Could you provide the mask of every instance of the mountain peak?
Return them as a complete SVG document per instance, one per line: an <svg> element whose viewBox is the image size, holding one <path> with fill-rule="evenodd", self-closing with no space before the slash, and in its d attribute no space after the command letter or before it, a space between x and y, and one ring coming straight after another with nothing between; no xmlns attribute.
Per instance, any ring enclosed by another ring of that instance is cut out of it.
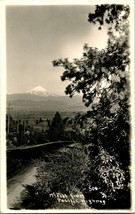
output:
<svg viewBox="0 0 135 214"><path fill-rule="evenodd" d="M48 91L44 88L41 86L36 86L38 87L34 87L33 89L26 91L26 93L37 95L42 96L47 96L45 97L50 96L56 96L56 95Z"/></svg>
<svg viewBox="0 0 135 214"><path fill-rule="evenodd" d="M38 87L35 87L29 91L48 91L41 86L36 86Z"/></svg>

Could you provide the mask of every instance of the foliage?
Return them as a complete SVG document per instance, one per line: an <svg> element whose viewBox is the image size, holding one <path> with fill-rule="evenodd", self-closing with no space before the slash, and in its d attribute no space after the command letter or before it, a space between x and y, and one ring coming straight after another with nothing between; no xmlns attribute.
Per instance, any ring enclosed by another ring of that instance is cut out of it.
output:
<svg viewBox="0 0 135 214"><path fill-rule="evenodd" d="M74 192L74 191L78 185L82 183L86 177L86 174L85 174L88 170L89 157L86 155L85 148L81 146L82 147L75 147L72 149L66 149L61 152L56 152L53 154L45 154L45 158L41 160L38 161L38 169L36 179L37 177L37 184L36 184L39 190L44 194L44 192L54 192L69 193Z"/></svg>
<svg viewBox="0 0 135 214"><path fill-rule="evenodd" d="M55 193L61 193L69 195L78 193L78 186L81 186L83 182L86 178L88 169L89 161L89 157L90 156L86 155L86 151L84 147L79 144L74 146L76 147L72 148L64 148L62 152L56 151L53 153L45 153L43 157L34 161L37 165L36 182L32 185L34 186L27 185L21 195L21 199L19 203L14 205L14 208L19 209L24 209L22 208L29 209L46 209L51 207L55 201L55 199L50 197L50 194Z"/></svg>
<svg viewBox="0 0 135 214"><path fill-rule="evenodd" d="M48 133L49 137L49 138L51 141L55 141L60 140L64 132L64 126L63 121L59 113L60 112L56 112L55 116L54 117Z"/></svg>
<svg viewBox="0 0 135 214"><path fill-rule="evenodd" d="M130 162L129 153L130 145L129 147L130 125L130 116L129 112L130 100L130 92L129 73L130 65L129 42L129 17L130 9L128 5L97 5L93 14L89 14L88 21L95 24L99 22L99 30L101 30L104 25L108 27L108 37L107 46L102 50L88 46L88 44L84 44L82 57L79 59L75 59L71 62L69 62L68 58L56 60L53 61L53 66L60 66L65 69L61 78L62 81L69 80L71 83L66 88L65 93L71 97L76 93L82 93L82 100L86 106L89 106L89 111L85 114L75 116L74 127L81 142L89 145L89 149L93 151L93 158L106 155L111 161L111 157L115 157L114 169L110 163L109 166L104 163L104 172L101 166L103 162L102 158L95 160L96 164L100 166L96 182L100 181L99 187L101 188L103 193L106 195L107 185L109 185L110 196L108 196L110 207L115 204L118 207L126 193L128 198L125 197L125 203L129 205L129 200L126 188L129 192L128 182L130 181L129 176L129 166ZM111 196L114 191L115 199L117 198L117 205ZM120 181L116 175L118 170L121 178ZM89 176L92 176L92 171L90 166L89 172ZM104 178L103 173L107 173L108 177ZM114 174L110 174L110 169L114 170ZM106 153L104 154L100 154L100 149ZM117 186L122 186L120 191ZM86 188L89 189L89 182ZM90 178L93 180L94 176ZM106 183L104 180L108 179Z"/></svg>
<svg viewBox="0 0 135 214"><path fill-rule="evenodd" d="M99 30L101 30L101 28L104 24L108 24L110 31L113 27L116 31L121 31L122 23L127 21L127 17L128 18L130 13L130 9L128 5L125 5L127 6L120 4L122 5L117 4L107 5L107 4L102 5L104 4L100 5L96 5L95 12L94 14L90 13L88 16L88 21L93 23L94 24L99 23L100 27L99 26ZM110 26L111 24L111 28Z"/></svg>
<svg viewBox="0 0 135 214"><path fill-rule="evenodd" d="M15 132L16 130L16 124L12 117L10 116L12 115L7 114L6 117L6 131L8 131L8 124L10 120L9 128L9 132Z"/></svg>
<svg viewBox="0 0 135 214"><path fill-rule="evenodd" d="M45 209L49 208L52 204L54 200L53 198L49 197L49 194L45 193L41 196L42 195L38 194L38 191L36 187L31 185L24 185L25 189L21 192L21 200L17 202L13 205L13 209L35 209L33 210L41 209Z"/></svg>
<svg viewBox="0 0 135 214"><path fill-rule="evenodd" d="M112 190L114 192L116 192L117 189L123 189L123 184L125 180L124 171L122 170L121 169L118 162L116 161L115 160L114 156L110 156L110 155L106 153L106 151L102 149L100 153L99 152L100 161L100 165L98 165L97 169L96 169L99 174L100 179L102 179L104 184L106 184L107 188L106 191L109 192ZM112 191L110 195L109 193L109 197L112 197Z"/></svg>
<svg viewBox="0 0 135 214"><path fill-rule="evenodd" d="M129 8L121 5L102 5L96 7L95 14L89 14L89 22L95 22L97 21L101 23L100 19L102 19L105 15L110 18L112 23L115 22L114 27L116 31L113 31L112 26L108 31L108 35L109 35L107 47L103 50L99 50L96 48L89 47L86 43L84 46L84 50L83 55L81 59L74 59L73 62L69 62L67 58L65 59L54 60L53 63L54 66L62 66L65 70L61 77L62 81L67 80L73 81L66 88L66 94L69 94L71 98L75 92L83 92L83 101L87 107L93 102L95 97L102 101L106 98L106 103L114 104L119 98L124 99L124 95L123 90L125 91L128 85L128 74L127 72L129 68L129 42L128 44L129 36L129 27L127 18L129 14ZM125 12L123 16L120 14L124 11ZM126 95L129 96L129 91L127 91ZM120 16L121 15L121 20L119 16ZM119 25L119 28L116 26ZM107 10L107 14L105 13ZM118 33L115 35L116 32Z"/></svg>
<svg viewBox="0 0 135 214"><path fill-rule="evenodd" d="M117 159L116 154L112 155L106 151L107 150L99 146L98 151L98 155L96 155L93 159L89 168L90 173L86 180L86 182L83 187L81 191L83 192L85 197L88 202L90 200L87 200L91 198L95 199L100 198L101 200L105 200L105 204L100 204L92 205L93 208L100 209L108 208L109 209L123 209L130 208L130 194L129 187L126 183L126 174L122 168L121 164ZM93 188L91 187L96 187L93 191L89 191ZM91 204L88 203L88 204L91 208Z"/></svg>
<svg viewBox="0 0 135 214"><path fill-rule="evenodd" d="M69 62L68 59L54 61L53 64L55 66L62 66L65 70L61 78L63 80L69 80L73 82L66 87L66 94L69 94L71 98L75 92L83 92L83 101L87 107L88 106L95 101L95 98L101 102L104 100L104 106L106 103L106 109L110 105L112 106L115 102L119 100L119 102L125 98L125 95L123 91L127 90L128 82L127 75L128 75L125 70L129 64L129 59L128 44L125 45L125 38L121 38L117 39L111 34L108 42L108 46L105 50L101 50L101 51L96 48L92 48L87 45L84 46L84 51L82 59L74 59L73 62ZM127 91L127 97L130 93Z"/></svg>
<svg viewBox="0 0 135 214"><path fill-rule="evenodd" d="M121 170L120 165L120 164L116 159L115 157L110 155L106 150L101 147L99 152L92 164L92 169L94 166L94 172L92 172L97 174L99 179L98 181L99 185L101 183L103 183L104 187L104 194L106 194L106 198L112 198L113 200L116 191L118 190L116 189L123 189L123 187L125 179L125 174L123 170ZM101 188L100 185L99 188Z"/></svg>

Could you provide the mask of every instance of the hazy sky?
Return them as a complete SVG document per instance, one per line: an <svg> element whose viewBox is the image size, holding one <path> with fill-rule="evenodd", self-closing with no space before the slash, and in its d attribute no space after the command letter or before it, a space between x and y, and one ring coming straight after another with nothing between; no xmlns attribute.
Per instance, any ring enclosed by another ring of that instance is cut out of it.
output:
<svg viewBox="0 0 135 214"><path fill-rule="evenodd" d="M74 6L73 5L67 6L55 6L8 6L6 12L7 59L7 93L14 93L26 91L36 86L40 85L48 90L57 94L64 94L64 90L67 83L60 80L60 76L64 70L61 68L56 68L52 66L52 60L65 57L71 59L81 57L83 45L87 43L91 46L97 47L101 49L105 47L107 38L106 29L98 31L98 27L91 24L87 21L88 13L93 11L94 6L78 5Z"/></svg>

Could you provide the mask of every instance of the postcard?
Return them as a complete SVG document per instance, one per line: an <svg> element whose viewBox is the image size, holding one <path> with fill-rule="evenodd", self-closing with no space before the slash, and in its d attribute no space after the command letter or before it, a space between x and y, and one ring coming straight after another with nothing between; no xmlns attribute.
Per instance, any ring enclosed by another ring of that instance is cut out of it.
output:
<svg viewBox="0 0 135 214"><path fill-rule="evenodd" d="M113 1L73 1L39 1L13 1L0 1L1 33L1 60L0 64L1 76L1 213L133 213L135 208L133 199L134 193L134 116L134 10L134 2L121 0Z"/></svg>

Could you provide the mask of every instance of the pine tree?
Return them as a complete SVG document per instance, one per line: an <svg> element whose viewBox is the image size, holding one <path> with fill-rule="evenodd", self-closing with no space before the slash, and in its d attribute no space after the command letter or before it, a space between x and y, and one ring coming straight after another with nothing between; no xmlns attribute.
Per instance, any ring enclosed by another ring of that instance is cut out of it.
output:
<svg viewBox="0 0 135 214"><path fill-rule="evenodd" d="M56 112L55 116L54 117L48 133L49 137L50 142L51 141L55 141L60 140L64 132L64 128L63 121L59 113L60 112Z"/></svg>

